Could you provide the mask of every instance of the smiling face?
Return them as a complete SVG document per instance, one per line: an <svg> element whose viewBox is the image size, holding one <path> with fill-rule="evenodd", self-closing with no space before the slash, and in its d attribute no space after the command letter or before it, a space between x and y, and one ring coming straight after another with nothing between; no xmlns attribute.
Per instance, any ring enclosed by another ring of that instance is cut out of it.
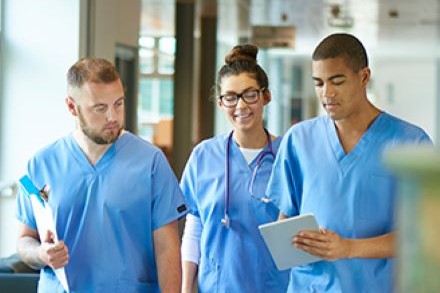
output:
<svg viewBox="0 0 440 293"><path fill-rule="evenodd" d="M312 73L315 86L315 92L325 110L330 117L335 121L346 119L356 119L360 112L369 106L366 94L366 87L370 77L370 69L366 67L355 72L348 66L344 58L339 57L335 58L330 58L314 61L312 63Z"/></svg>
<svg viewBox="0 0 440 293"><path fill-rule="evenodd" d="M241 97L238 101L237 105L234 107L225 107L220 99L218 99L218 104L224 112L231 123L235 131L240 132L245 132L255 130L263 127L263 108L270 100L270 93L267 89L263 91L258 91L258 97L255 103L247 104ZM246 73L242 73L238 75L229 75L222 78L220 83L221 95L230 94L240 94L254 90L260 90L261 88L255 79L251 77Z"/></svg>
<svg viewBox="0 0 440 293"><path fill-rule="evenodd" d="M77 117L77 122L83 134L92 141L97 144L111 144L118 138L124 126L125 115L124 110L124 102L125 98L122 84L119 78L118 80L108 83L99 83L87 82L80 88L76 88L73 92L75 97L68 97L66 101L69 110L73 115Z"/></svg>

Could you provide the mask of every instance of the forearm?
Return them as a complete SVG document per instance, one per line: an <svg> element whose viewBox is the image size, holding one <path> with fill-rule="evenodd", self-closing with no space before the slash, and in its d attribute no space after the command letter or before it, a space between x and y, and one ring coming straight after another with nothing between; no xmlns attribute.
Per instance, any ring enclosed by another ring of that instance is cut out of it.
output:
<svg viewBox="0 0 440 293"><path fill-rule="evenodd" d="M317 231L302 231L293 237L293 243L294 246L309 253L317 256L325 260L334 261L332 260L351 258L390 258L395 256L395 233L390 233L375 237L370 238L358 239L343 238L338 234L330 230L321 227L319 232Z"/></svg>
<svg viewBox="0 0 440 293"><path fill-rule="evenodd" d="M181 249L182 259L182 293L191 293L194 291L195 283L197 279L198 264L200 259L200 240L203 228L200 218L194 215L188 214L186 218L185 227L182 239L182 245Z"/></svg>
<svg viewBox="0 0 440 293"><path fill-rule="evenodd" d="M198 265L192 262L188 261L183 261L182 264L182 280L183 278L182 287L182 293L189 293L193 292L194 288L195 282L197 278Z"/></svg>
<svg viewBox="0 0 440 293"><path fill-rule="evenodd" d="M177 228L177 221L169 224L158 229L154 232L154 238L157 267L160 288L162 293L181 293L182 273L181 264L180 243Z"/></svg>
<svg viewBox="0 0 440 293"><path fill-rule="evenodd" d="M29 236L24 236L19 238L17 242L17 251L20 257L26 264L35 269L40 269L46 266L46 265L41 259L39 254L40 242L34 238Z"/></svg>
<svg viewBox="0 0 440 293"><path fill-rule="evenodd" d="M166 293L181 293L181 285L182 275L180 261L180 254L178 249L173 253L167 253L167 256L158 257L158 269L159 283L161 290L161 292ZM176 254L179 256L171 256L171 254Z"/></svg>
<svg viewBox="0 0 440 293"><path fill-rule="evenodd" d="M363 239L345 239L349 243L348 258L390 258L394 257L396 253L395 242L395 232L390 233L375 237Z"/></svg>

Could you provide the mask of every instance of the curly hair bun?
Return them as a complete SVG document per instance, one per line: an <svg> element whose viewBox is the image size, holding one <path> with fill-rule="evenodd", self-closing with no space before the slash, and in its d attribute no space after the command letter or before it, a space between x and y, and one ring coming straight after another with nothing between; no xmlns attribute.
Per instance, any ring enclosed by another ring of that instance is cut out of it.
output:
<svg viewBox="0 0 440 293"><path fill-rule="evenodd" d="M243 62L241 61L257 63L256 57L257 59L258 48L253 45L247 44L245 45L238 45L232 48L232 50L226 55L225 59L225 63L228 65L235 62Z"/></svg>

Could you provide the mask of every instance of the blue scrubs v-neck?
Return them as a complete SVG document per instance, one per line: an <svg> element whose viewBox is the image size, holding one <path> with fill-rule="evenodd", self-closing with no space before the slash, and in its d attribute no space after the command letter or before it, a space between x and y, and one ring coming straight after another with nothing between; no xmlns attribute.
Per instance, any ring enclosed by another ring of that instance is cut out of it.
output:
<svg viewBox="0 0 440 293"><path fill-rule="evenodd" d="M127 136L128 135L124 134L115 141L106 151L96 163L93 166L89 161L72 134L68 138L67 143L69 148L78 164L83 171L90 174L99 174L111 163L117 152L127 141Z"/></svg>
<svg viewBox="0 0 440 293"><path fill-rule="evenodd" d="M383 113L380 113L373 122L358 142L349 153L345 152L338 136L336 126L334 122L331 118L327 116L325 117L326 125L326 130L327 138L332 149L337 165L343 177L353 165L360 156L364 155L369 143L374 139L374 135L376 128L380 127Z"/></svg>

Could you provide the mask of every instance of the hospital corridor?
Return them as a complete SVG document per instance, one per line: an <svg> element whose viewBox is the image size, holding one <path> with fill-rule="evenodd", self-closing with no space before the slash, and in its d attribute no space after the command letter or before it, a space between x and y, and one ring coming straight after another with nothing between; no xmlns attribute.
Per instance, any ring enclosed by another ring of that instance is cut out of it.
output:
<svg viewBox="0 0 440 293"><path fill-rule="evenodd" d="M440 0L76 0L0 0L0 293L75 293L128 292L327 293L421 293L440 292L440 229Z"/></svg>

